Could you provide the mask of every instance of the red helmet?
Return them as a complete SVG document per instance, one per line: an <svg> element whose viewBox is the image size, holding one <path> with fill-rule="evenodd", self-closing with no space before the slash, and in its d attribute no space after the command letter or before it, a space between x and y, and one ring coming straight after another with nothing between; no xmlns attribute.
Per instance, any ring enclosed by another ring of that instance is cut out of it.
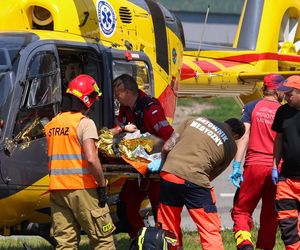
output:
<svg viewBox="0 0 300 250"><path fill-rule="evenodd" d="M70 82L66 91L66 93L72 94L73 95L78 98L85 104L87 108L90 108L96 100L98 100L102 93L101 92L94 78L88 75L82 74L76 77Z"/></svg>

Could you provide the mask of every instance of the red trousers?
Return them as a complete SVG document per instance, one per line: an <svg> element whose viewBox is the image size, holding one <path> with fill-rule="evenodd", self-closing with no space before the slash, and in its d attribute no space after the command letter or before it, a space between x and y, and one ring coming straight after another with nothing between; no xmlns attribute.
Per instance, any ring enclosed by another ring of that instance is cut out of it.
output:
<svg viewBox="0 0 300 250"><path fill-rule="evenodd" d="M300 250L300 225L299 220L300 198L300 179L286 179L280 178L280 179L277 185L276 200L276 207L278 223L281 230L281 237L284 243L287 250Z"/></svg>
<svg viewBox="0 0 300 250"><path fill-rule="evenodd" d="M243 175L244 181L241 183L240 188L237 192L235 197L234 206L232 212L232 217L234 224L233 228L235 235L237 246L239 248L246 244L252 244L250 231L253 226L252 214L260 199L262 199L262 206L260 216L260 227L257 240L256 247L261 249L270 250L274 247L276 239L277 225L275 207L275 198L276 186L272 183L271 176L271 166L253 165L245 165Z"/></svg>
<svg viewBox="0 0 300 250"><path fill-rule="evenodd" d="M119 220L124 220L124 223L128 223L130 227L129 232L130 237L133 238L137 235L138 230L144 226L144 222L142 218L139 213L141 205L144 199L148 196L152 207L153 214L156 220L156 218L159 200L159 180L155 179L143 178L141 181L140 186L137 179L130 179L125 182L120 193L119 197L120 201L118 205L118 210L123 210L123 213L117 210Z"/></svg>
<svg viewBox="0 0 300 250"><path fill-rule="evenodd" d="M221 226L220 218L219 218L215 204L215 198L213 189L204 188L171 174L162 171L160 181L161 185L160 196L160 203L158 211L158 223L160 223L163 229L174 232L177 239L177 246L173 249L178 249L182 247L182 235L180 227L182 207L186 206L190 215L197 227L203 250L223 250L224 248L220 232Z"/></svg>

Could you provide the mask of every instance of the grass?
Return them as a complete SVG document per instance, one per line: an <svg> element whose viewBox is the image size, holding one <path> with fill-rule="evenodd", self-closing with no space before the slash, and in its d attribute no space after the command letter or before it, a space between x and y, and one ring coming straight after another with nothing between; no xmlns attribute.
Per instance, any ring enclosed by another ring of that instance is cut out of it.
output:
<svg viewBox="0 0 300 250"><path fill-rule="evenodd" d="M202 103L202 100L204 99L200 98L179 98L177 102L177 106L181 106L188 107L194 105L192 104L196 102L198 103Z"/></svg>
<svg viewBox="0 0 300 250"><path fill-rule="evenodd" d="M42 250L53 249L46 241L41 238L37 237L23 237L17 238L8 237L0 239L0 249L11 250L24 250L23 243L26 243L33 250ZM190 250L201 249L199 241L198 232L186 232L183 234L184 248L186 250ZM236 249L232 231L233 230L227 229L221 232L225 250L234 250ZM125 234L120 234L116 236L116 245L118 250L128 250L129 245L130 241L129 237ZM83 235L79 250L90 250L92 249L89 245L87 237ZM285 248L282 241L280 238L280 234L278 231L277 236L276 245L273 250L281 250ZM252 233L253 241L256 242L257 232L257 228L253 228Z"/></svg>
<svg viewBox="0 0 300 250"><path fill-rule="evenodd" d="M195 114L195 116L199 116L199 115L218 120L223 121L231 117L241 118L241 107L237 104L233 98L223 97L225 98L183 98L178 100L178 106L192 107L195 102L201 104L207 104L213 108L203 110L200 114ZM13 250L24 250L23 243L25 243L30 246L32 250L48 249L52 249L48 242L41 238L37 237L20 237L16 238L10 237L6 237L4 238L0 238L0 249ZM197 232L185 232L183 237L184 245L184 250L190 250L201 249L199 245L199 238ZM227 229L222 231L222 235L224 246L226 250L232 250L236 249L232 231ZM116 245L118 250L127 250L129 246L130 242L129 237L125 234L120 234L116 236ZM83 235L79 250L83 250L92 249L89 245L87 237ZM285 248L280 238L280 232L277 235L277 242L276 246L273 250L280 250ZM254 228L252 233L254 242L256 241L257 233L257 228Z"/></svg>
<svg viewBox="0 0 300 250"><path fill-rule="evenodd" d="M215 98L207 99L207 102L211 104L214 107L211 109L203 110L203 112L201 112L202 117L203 116L221 121L223 121L227 119L232 117L239 118L241 117L241 108L237 102L232 98L226 97L222 98Z"/></svg>
<svg viewBox="0 0 300 250"><path fill-rule="evenodd" d="M200 115L208 118L215 119L219 121L223 121L227 119L232 117L239 118L241 117L241 108L234 98L228 97L218 97L220 98L215 97L213 98L180 98L178 101L178 106L191 107L192 107L194 103L202 104L206 104L212 107L208 109L204 109L201 113L195 113L194 116L200 116Z"/></svg>

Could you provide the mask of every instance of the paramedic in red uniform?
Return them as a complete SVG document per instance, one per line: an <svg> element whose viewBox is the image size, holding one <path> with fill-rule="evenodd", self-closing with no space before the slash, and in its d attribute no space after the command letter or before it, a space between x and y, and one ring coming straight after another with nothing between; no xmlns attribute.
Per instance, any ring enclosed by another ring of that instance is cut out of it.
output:
<svg viewBox="0 0 300 250"><path fill-rule="evenodd" d="M230 178L233 184L240 189L236 191L232 213L234 235L236 242L237 249L249 250L253 250L253 244L251 236L251 229L253 226L252 214L258 203L262 198L262 204L260 216L260 226L256 243L256 247L260 249L270 250L274 247L276 240L277 225L274 200L275 198L276 187L272 182L271 176L272 172L273 156L273 147L276 133L271 128L277 110L280 106L280 96L276 89L285 78L277 74L269 74L264 77L263 94L263 98L252 101L244 106L242 116L246 131L243 137L237 142L238 150L233 163L233 172ZM246 152L243 176L241 176L240 165L245 152ZM239 184L240 178L243 180Z"/></svg>
<svg viewBox="0 0 300 250"><path fill-rule="evenodd" d="M169 152L160 174L160 202L157 219L163 229L171 231L175 233L177 240L177 245L174 249L182 249L182 234L180 228L182 206L186 206L191 217L196 224L202 245L202 249L207 250L220 250L224 249L220 232L221 228L221 222L217 212L215 195L211 182L213 180L227 168L236 153L237 147L235 141L243 136L245 129L242 122L234 118L228 119L224 123L201 117L185 120L172 135L170 139L164 145L163 152Z"/></svg>
<svg viewBox="0 0 300 250"><path fill-rule="evenodd" d="M272 128L277 133L274 145L274 155L272 177L274 184L277 184L275 206L277 214L278 223L281 230L281 237L285 245L286 250L300 250L300 234L299 219L300 197L300 132L300 75L295 75L289 77L278 90L284 91L287 103L279 108L276 113ZM283 161L279 178L277 168L282 158Z"/></svg>
<svg viewBox="0 0 300 250"><path fill-rule="evenodd" d="M148 132L165 141L172 135L173 129L167 120L163 109L158 100L149 96L145 93L138 89L138 85L134 78L124 73L113 81L113 87L115 96L120 103L120 108L118 118L119 125L117 127L121 133L126 124L135 124L138 129L143 133ZM143 218L140 216L139 211L143 200L148 196L150 200L154 216L156 217L159 199L159 180L155 179L143 178L139 186L138 179L128 179L125 183L120 194L120 200L117 208L117 212L120 222L117 228L122 231L121 227L125 227L125 229L129 234L131 238L135 237L139 229L144 226Z"/></svg>

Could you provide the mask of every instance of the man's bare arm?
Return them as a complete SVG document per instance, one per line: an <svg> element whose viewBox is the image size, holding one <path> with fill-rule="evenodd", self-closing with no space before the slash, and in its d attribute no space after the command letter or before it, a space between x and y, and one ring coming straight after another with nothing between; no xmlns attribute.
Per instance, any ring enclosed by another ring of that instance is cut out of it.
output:
<svg viewBox="0 0 300 250"><path fill-rule="evenodd" d="M162 163L163 165L166 160L167 154L173 149L179 138L179 134L174 131L173 132L170 138L164 143L161 153L161 154Z"/></svg>
<svg viewBox="0 0 300 250"><path fill-rule="evenodd" d="M179 134L174 131L173 132L171 136L165 143L162 149L162 153L166 154L172 150L177 142L179 138Z"/></svg>
<svg viewBox="0 0 300 250"><path fill-rule="evenodd" d="M123 127L125 128L123 128L120 126L119 125L115 127L110 129L111 132L113 136L114 136L121 133L122 132L128 132L132 133L137 131L138 130L136 126L137 125L132 124L128 124Z"/></svg>
<svg viewBox="0 0 300 250"><path fill-rule="evenodd" d="M104 176L102 166L98 157L97 153L94 139L87 139L83 141L83 146L84 152L86 159L87 160L92 174L97 182L99 187L102 187L106 185Z"/></svg>
<svg viewBox="0 0 300 250"><path fill-rule="evenodd" d="M234 159L235 160L239 162L241 162L246 151L248 145L250 133L250 127L251 127L250 123L244 123L245 127L245 132L243 136L238 140L236 141L237 147L237 151L235 156Z"/></svg>

